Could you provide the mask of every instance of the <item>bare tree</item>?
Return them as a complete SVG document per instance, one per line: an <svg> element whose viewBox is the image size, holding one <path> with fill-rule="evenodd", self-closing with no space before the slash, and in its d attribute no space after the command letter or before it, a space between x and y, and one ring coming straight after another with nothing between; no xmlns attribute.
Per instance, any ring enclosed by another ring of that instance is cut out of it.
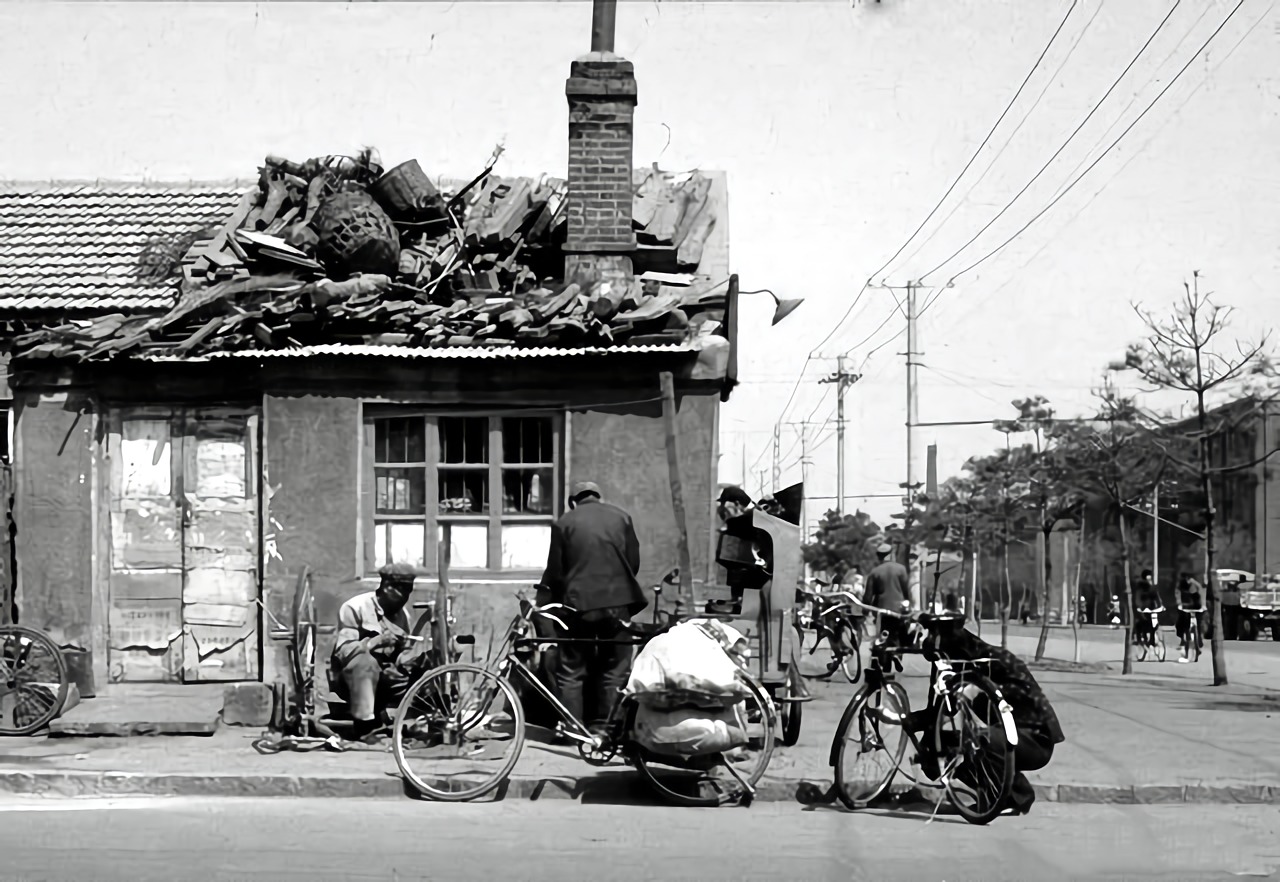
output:
<svg viewBox="0 0 1280 882"><path fill-rule="evenodd" d="M1272 373L1270 360L1266 353L1268 335L1250 343L1235 342L1235 353L1226 355L1219 351L1216 342L1227 326L1232 310L1212 302L1212 292L1201 292L1198 270L1167 316L1159 317L1137 305L1133 307L1147 327L1147 339L1128 348L1122 367L1136 371L1144 380L1159 388L1194 397L1195 429L1189 434L1196 447L1195 461L1185 464L1196 477L1204 503L1204 584L1207 590L1212 633L1211 646L1214 685L1228 684L1224 649L1221 599L1213 575L1215 567L1215 516L1213 484L1216 475L1255 466L1257 462L1213 467L1210 456L1210 438L1230 428L1227 415L1212 420L1207 398L1230 384Z"/></svg>

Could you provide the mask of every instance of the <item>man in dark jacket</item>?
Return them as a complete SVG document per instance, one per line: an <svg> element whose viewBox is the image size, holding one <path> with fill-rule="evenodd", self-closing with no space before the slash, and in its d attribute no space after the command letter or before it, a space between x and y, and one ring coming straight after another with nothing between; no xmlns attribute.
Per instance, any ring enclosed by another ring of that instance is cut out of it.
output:
<svg viewBox="0 0 1280 882"><path fill-rule="evenodd" d="M639 569L639 544L631 517L621 509L602 501L599 486L585 481L574 486L569 502L570 510L553 525L548 562L542 581L554 600L579 612L570 623L569 637L600 640L595 644L564 644L559 647L555 676L559 696L566 708L596 732L602 728L629 674L633 646L611 642L624 636L622 624L648 605L636 576ZM590 679L595 700L588 705L584 701L584 685Z"/></svg>
<svg viewBox="0 0 1280 882"><path fill-rule="evenodd" d="M906 567L891 558L893 547L885 542L876 548L877 565L867 577L863 602L870 607L900 614L895 616L880 616L879 629L881 633L888 633L891 641L899 645L909 644L907 622L899 616L910 604L910 579Z"/></svg>

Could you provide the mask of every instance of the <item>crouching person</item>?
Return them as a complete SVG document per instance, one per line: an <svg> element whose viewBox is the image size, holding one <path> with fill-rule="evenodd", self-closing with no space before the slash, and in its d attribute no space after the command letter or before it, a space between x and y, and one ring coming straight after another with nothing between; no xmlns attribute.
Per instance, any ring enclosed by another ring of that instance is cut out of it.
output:
<svg viewBox="0 0 1280 882"><path fill-rule="evenodd" d="M394 710L412 682L411 654L405 652L410 628L405 608L414 586L415 570L406 564L390 564L379 571L381 579L378 589L354 596L345 602L339 610L337 636L330 663L330 685L339 697L348 702L351 717L354 721L352 740L369 740Z"/></svg>
<svg viewBox="0 0 1280 882"><path fill-rule="evenodd" d="M944 657L955 660L992 659L991 665L984 670L1010 706L1018 736L1018 744L1015 751L1015 779L1007 810L1014 814L1026 814L1035 800L1034 788L1024 773L1044 768L1051 760L1055 746L1066 739L1052 706L1025 663L1010 651L990 645L965 629L961 619L936 632L936 650ZM993 737L1003 739L1003 732L997 726L992 732Z"/></svg>

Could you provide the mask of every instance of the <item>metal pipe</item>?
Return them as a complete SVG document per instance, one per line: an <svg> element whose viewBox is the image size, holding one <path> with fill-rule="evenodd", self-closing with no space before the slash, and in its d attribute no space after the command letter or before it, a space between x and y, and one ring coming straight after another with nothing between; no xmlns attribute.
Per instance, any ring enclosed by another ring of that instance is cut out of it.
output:
<svg viewBox="0 0 1280 882"><path fill-rule="evenodd" d="M592 23L592 33L591 52L614 52L615 41L616 0L593 0Z"/></svg>

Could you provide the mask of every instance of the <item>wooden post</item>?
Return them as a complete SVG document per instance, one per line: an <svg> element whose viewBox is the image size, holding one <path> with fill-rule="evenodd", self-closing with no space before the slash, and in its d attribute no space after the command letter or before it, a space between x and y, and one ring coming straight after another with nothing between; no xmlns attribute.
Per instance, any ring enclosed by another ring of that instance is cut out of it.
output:
<svg viewBox="0 0 1280 882"><path fill-rule="evenodd" d="M679 597L687 600L690 609L694 609L696 600L693 596L691 561L687 524L679 466L678 434L676 424L676 410L673 374L664 370L660 375L666 452L668 461L670 486L674 513L679 537L678 559L680 570L680 586Z"/></svg>

